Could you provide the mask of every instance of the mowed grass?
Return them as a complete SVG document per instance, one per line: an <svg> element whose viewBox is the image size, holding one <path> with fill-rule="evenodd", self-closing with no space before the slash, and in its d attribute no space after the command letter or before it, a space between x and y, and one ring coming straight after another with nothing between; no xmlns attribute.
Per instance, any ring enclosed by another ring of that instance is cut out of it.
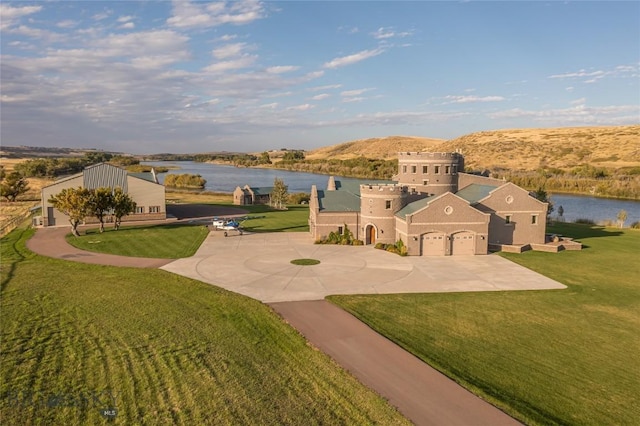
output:
<svg viewBox="0 0 640 426"><path fill-rule="evenodd" d="M242 208L249 210L254 214L261 217L256 219L252 219L242 222L242 228L250 232L309 232L309 227L308 223L309 215L309 209L308 205L289 205L286 210L273 210L265 206L242 206Z"/></svg>
<svg viewBox="0 0 640 426"><path fill-rule="evenodd" d="M90 265L40 257L25 249L24 242L34 231L21 228L2 239L2 299L0 365L0 416L3 425L45 424L68 425L105 423L99 410L109 408L118 410L114 424L184 425L223 424L301 425L326 424L409 424L381 398L364 387L322 353L309 346L304 339L266 306L249 298L163 271Z"/></svg>
<svg viewBox="0 0 640 426"><path fill-rule="evenodd" d="M209 232L206 226L172 224L172 225L139 226L123 227L116 231L108 228L101 234L98 229L88 229L85 234L77 238L70 234L65 239L73 246L83 250L134 257L159 258L177 259L192 256L206 238Z"/></svg>
<svg viewBox="0 0 640 426"><path fill-rule="evenodd" d="M522 254L504 254L505 257L567 285L566 290L516 292L350 296L331 296L330 300L351 312L370 326L465 386L527 424L638 425L640 421L640 231L565 224L550 231L579 238L587 247L583 251L554 253L529 252Z"/></svg>

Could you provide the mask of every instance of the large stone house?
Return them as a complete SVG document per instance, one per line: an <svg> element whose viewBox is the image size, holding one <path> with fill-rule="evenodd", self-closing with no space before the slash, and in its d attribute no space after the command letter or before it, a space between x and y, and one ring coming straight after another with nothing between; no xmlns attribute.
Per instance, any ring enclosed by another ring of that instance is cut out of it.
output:
<svg viewBox="0 0 640 426"><path fill-rule="evenodd" d="M548 205L532 197L529 192L511 183L491 178L463 173L465 160L460 153L405 152L399 154L399 170L392 182L376 182L366 183L340 182L331 177L325 190L312 186L311 192L309 224L311 234L316 240L325 237L331 232L343 233L347 225L356 239L360 239L366 244L403 242L411 255L433 256L487 254L490 248L505 246L525 246L545 243L546 214Z"/></svg>
<svg viewBox="0 0 640 426"><path fill-rule="evenodd" d="M79 187L93 189L104 187L114 188L119 187L137 203L136 212L122 218L123 222L133 221L166 219L165 187L158 182L154 173L130 173L119 167L104 163L101 163L87 167L80 173L60 179L42 189L42 226L51 226L68 224L68 216L53 207L49 202L50 197L59 193L66 188L75 188ZM85 223L97 222L95 218L87 217ZM106 219L109 223L113 219L107 215Z"/></svg>

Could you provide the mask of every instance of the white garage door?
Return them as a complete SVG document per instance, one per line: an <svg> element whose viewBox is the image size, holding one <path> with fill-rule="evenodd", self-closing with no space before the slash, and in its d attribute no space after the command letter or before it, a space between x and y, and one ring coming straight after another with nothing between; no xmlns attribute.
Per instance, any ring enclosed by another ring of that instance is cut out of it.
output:
<svg viewBox="0 0 640 426"><path fill-rule="evenodd" d="M452 235L451 255L475 255L475 241L473 233L469 232L460 232Z"/></svg>
<svg viewBox="0 0 640 426"><path fill-rule="evenodd" d="M445 242L447 241L445 235L442 233L430 233L422 235L422 256L445 256Z"/></svg>

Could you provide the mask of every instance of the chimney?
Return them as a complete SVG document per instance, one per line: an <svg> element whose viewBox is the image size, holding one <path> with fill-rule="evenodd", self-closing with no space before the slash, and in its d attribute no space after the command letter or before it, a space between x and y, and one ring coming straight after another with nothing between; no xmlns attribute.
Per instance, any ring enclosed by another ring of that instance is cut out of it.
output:
<svg viewBox="0 0 640 426"><path fill-rule="evenodd" d="M328 181L327 190L328 191L335 191L336 189L335 179L334 176L330 176Z"/></svg>

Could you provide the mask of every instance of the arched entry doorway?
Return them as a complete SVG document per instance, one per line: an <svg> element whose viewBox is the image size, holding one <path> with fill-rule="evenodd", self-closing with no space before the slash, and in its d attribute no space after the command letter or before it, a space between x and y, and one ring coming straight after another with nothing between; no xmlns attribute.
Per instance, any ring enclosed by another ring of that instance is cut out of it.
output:
<svg viewBox="0 0 640 426"><path fill-rule="evenodd" d="M365 232L366 240L366 244L375 244L376 240L376 228L372 225L367 225Z"/></svg>

